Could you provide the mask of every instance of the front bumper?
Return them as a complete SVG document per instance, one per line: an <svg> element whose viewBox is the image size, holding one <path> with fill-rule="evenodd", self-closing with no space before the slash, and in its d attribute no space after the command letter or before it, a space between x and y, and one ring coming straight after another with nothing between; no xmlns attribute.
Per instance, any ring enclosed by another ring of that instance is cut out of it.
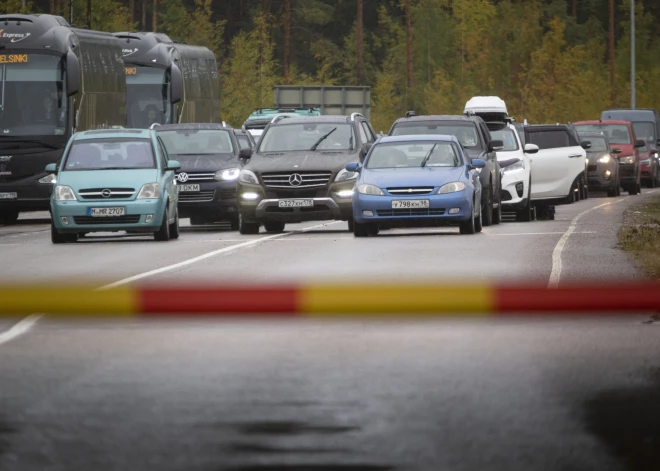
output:
<svg viewBox="0 0 660 471"><path fill-rule="evenodd" d="M620 178L621 186L625 187L632 184L633 185L638 182L639 174L640 169L639 164L620 164L619 170L620 174Z"/></svg>
<svg viewBox="0 0 660 471"><path fill-rule="evenodd" d="M180 218L201 217L213 218L218 220L238 218L237 189L237 185L236 181L224 181L220 182L200 182L200 192L189 192L179 191L178 209Z"/></svg>
<svg viewBox="0 0 660 471"><path fill-rule="evenodd" d="M502 174L502 183L501 200L503 207L516 208L521 208L526 206L529 193L529 173L522 170L507 174Z"/></svg>
<svg viewBox="0 0 660 471"><path fill-rule="evenodd" d="M156 199L143 200L102 202L86 201L51 201L51 210L52 222L59 233L97 232L108 232L129 231L150 233L158 230L162 223L166 200ZM98 217L88 216L88 208L102 208L105 207L125 207L125 216L111 217ZM151 221L147 222L147 215L152 215ZM66 225L62 218L66 218Z"/></svg>
<svg viewBox="0 0 660 471"><path fill-rule="evenodd" d="M0 211L6 210L9 211L47 211L50 206L50 199L54 185L40 183L36 180L31 181L21 180L21 182L16 184L8 183L0 183L0 194L16 194L16 198L0 198Z"/></svg>
<svg viewBox="0 0 660 471"><path fill-rule="evenodd" d="M617 184L616 179L616 171L617 173L616 163L611 162L609 163L601 163L589 164L587 176L588 182L588 187L591 189L603 189L603 190L615 188Z"/></svg>

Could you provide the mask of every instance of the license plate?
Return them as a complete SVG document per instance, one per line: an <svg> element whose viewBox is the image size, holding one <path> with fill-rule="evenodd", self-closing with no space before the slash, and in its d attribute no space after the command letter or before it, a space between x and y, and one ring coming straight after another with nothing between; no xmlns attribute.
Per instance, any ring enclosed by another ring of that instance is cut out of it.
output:
<svg viewBox="0 0 660 471"><path fill-rule="evenodd" d="M4 193L0 193L0 199L17 199L17 193L15 192L2 192Z"/></svg>
<svg viewBox="0 0 660 471"><path fill-rule="evenodd" d="M107 207L105 208L88 208L88 216L99 217L106 217L123 216L125 213L125 207Z"/></svg>
<svg viewBox="0 0 660 471"><path fill-rule="evenodd" d="M290 208L309 207L313 207L314 203L313 199L287 199L285 200L279 200L277 205L281 208Z"/></svg>
<svg viewBox="0 0 660 471"><path fill-rule="evenodd" d="M178 192L199 192L200 190L200 185L198 184L186 184L182 185L177 185L177 188Z"/></svg>
<svg viewBox="0 0 660 471"><path fill-rule="evenodd" d="M393 200L391 203L391 207L394 209L407 209L426 208L430 208L430 200Z"/></svg>

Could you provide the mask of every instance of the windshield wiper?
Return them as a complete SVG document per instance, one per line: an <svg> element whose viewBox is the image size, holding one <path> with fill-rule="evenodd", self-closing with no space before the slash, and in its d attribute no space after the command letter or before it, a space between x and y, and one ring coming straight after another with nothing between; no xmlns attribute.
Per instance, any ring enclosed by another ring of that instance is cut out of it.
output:
<svg viewBox="0 0 660 471"><path fill-rule="evenodd" d="M424 158L421 164L421 167L425 167L426 164L430 158L437 144L434 144L433 146L428 152Z"/></svg>
<svg viewBox="0 0 660 471"><path fill-rule="evenodd" d="M312 146L310 150L313 151L315 151L318 146L324 140L338 128L336 127L334 128L326 134L319 138L317 142Z"/></svg>

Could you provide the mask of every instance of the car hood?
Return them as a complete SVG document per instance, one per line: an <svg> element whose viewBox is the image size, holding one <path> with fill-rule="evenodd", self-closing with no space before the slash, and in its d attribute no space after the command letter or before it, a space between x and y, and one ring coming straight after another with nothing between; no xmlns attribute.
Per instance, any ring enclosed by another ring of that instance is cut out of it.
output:
<svg viewBox="0 0 660 471"><path fill-rule="evenodd" d="M438 187L450 182L465 180L465 167L417 167L413 168L364 169L360 180L363 183L372 184L381 187L422 186L429 186Z"/></svg>
<svg viewBox="0 0 660 471"><path fill-rule="evenodd" d="M145 184L159 181L157 169L131 169L129 170L104 170L82 171L61 171L57 176L57 184L70 186L75 191L84 189L101 188L133 188L137 191Z"/></svg>
<svg viewBox="0 0 660 471"><path fill-rule="evenodd" d="M256 154L253 156L246 167L247 169L258 172L289 171L338 171L344 168L347 163L359 161L357 153L341 152L317 151L301 151L299 152Z"/></svg>
<svg viewBox="0 0 660 471"><path fill-rule="evenodd" d="M232 154L202 154L198 155L188 154L170 154L170 159L178 161L181 165L180 172L214 172L230 168L240 168L241 164L238 158Z"/></svg>

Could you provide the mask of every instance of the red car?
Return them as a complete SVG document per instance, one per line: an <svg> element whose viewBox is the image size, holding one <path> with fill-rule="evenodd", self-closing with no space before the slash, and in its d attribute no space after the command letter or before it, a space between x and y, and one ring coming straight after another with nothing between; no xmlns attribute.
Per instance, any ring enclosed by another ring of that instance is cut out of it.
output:
<svg viewBox="0 0 660 471"><path fill-rule="evenodd" d="M659 169L660 163L658 160L658 151L645 139L641 139L645 143L644 147L640 147L639 149L641 169L641 177L644 185L650 188L654 188L660 185L659 178L660 178Z"/></svg>
<svg viewBox="0 0 660 471"><path fill-rule="evenodd" d="M635 195L641 193L641 186L642 168L640 164L641 161L639 149L645 146L645 142L637 139L631 122L618 120L592 120L573 123L573 125L579 133L590 132L598 132L606 134L613 148L618 148L622 150L618 155L621 187L631 195Z"/></svg>

